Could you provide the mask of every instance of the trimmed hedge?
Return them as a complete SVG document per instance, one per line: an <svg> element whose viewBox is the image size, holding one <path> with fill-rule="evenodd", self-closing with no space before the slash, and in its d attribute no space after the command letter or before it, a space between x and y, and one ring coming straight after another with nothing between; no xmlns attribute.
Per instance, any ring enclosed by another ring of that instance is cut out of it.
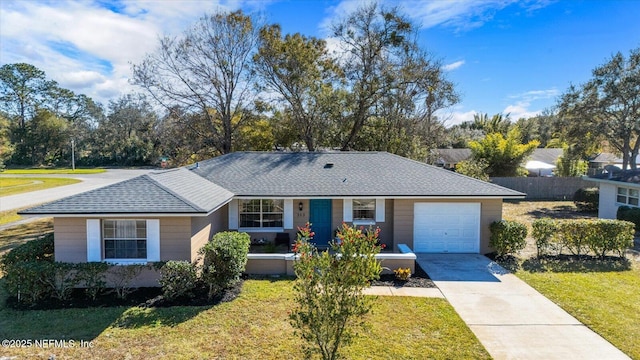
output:
<svg viewBox="0 0 640 360"><path fill-rule="evenodd" d="M617 211L616 219L620 220L627 221L634 223L636 231L640 231L640 208L631 207L627 206L620 206Z"/></svg>
<svg viewBox="0 0 640 360"><path fill-rule="evenodd" d="M74 263L54 262L54 243L52 234L42 238L30 241L9 251L0 260L0 269L4 274L4 285L8 293L16 297L19 303L33 304L47 299L54 298L61 300L68 300L74 287L84 287L89 298L94 299L105 289L106 284L104 280L105 274L109 266L104 263Z"/></svg>
<svg viewBox="0 0 640 360"><path fill-rule="evenodd" d="M523 224L514 221L502 220L493 222L490 226L491 235L489 244L496 252L496 256L501 257L507 255L514 254L523 249L526 245L527 227Z"/></svg>
<svg viewBox="0 0 640 360"><path fill-rule="evenodd" d="M162 288L164 296L168 299L172 300L184 296L188 295L196 288L198 281L197 268L191 263L187 261L168 261L160 270L161 277L160 277L159 282Z"/></svg>
<svg viewBox="0 0 640 360"><path fill-rule="evenodd" d="M250 243L250 237L247 233L231 232L221 232L214 235L213 239L200 249L199 253L202 257L202 270L201 279L209 289L209 297L211 298L217 295L223 290L232 286L240 277L246 266Z"/></svg>
<svg viewBox="0 0 640 360"><path fill-rule="evenodd" d="M594 212L598 210L599 204L599 188L595 187L590 188L582 188L577 190L574 194L574 203L579 211L584 212Z"/></svg>
<svg viewBox="0 0 640 360"><path fill-rule="evenodd" d="M634 230L634 224L627 221L598 219L598 220L581 219L575 220L561 220L539 219L532 222L533 234L538 251L538 256L549 255L558 255L567 252L574 255L585 255L589 254L601 257L605 256L609 253L617 253L620 258L624 256L625 250L633 246Z"/></svg>
<svg viewBox="0 0 640 360"><path fill-rule="evenodd" d="M53 262L54 260L54 241L53 234L49 234L41 238L29 241L13 249L0 258L0 270L6 273L8 268L13 265L22 262L40 261Z"/></svg>

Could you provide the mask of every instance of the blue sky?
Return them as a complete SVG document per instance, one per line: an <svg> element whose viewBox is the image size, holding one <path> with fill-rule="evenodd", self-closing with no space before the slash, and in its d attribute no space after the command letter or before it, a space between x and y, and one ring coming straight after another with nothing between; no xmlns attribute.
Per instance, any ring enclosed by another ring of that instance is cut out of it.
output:
<svg viewBox="0 0 640 360"><path fill-rule="evenodd" d="M557 98L571 83L578 84L589 80L593 68L605 62L618 50L627 56L629 51L640 46L640 1L630 0L572 1L532 0L519 1L501 0L403 0L384 0L386 6L399 5L414 22L420 25L420 43L442 61L449 79L456 83L462 98L461 103L443 113L449 125L471 119L474 113L510 113L513 119L532 116L555 103ZM281 24L283 31L325 38L330 36L329 27L332 22L361 5L364 1L296 0L203 0L181 1L172 0L68 1L19 1L5 0L0 2L0 64L28 62L45 71L48 77L58 81L61 85L105 103L121 94L137 90L127 82L131 74L131 63L139 63L145 54L154 50L159 34L177 35L207 11L242 9L246 12L260 14L268 22Z"/></svg>

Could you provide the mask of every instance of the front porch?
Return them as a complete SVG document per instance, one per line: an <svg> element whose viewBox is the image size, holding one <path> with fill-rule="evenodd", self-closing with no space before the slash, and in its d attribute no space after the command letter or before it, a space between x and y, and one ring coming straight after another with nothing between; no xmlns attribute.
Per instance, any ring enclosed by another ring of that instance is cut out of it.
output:
<svg viewBox="0 0 640 360"><path fill-rule="evenodd" d="M295 253L289 252L287 245L280 245L276 246L276 250L282 250L282 252L273 252L269 253L263 252L253 252L254 245L253 244L248 257L245 273L255 275L294 275L293 264L297 256ZM394 252L390 250L384 251L375 256L380 261L383 268L382 274L393 273L393 270L400 268L410 268L412 275L415 271L415 264L416 256L409 247L403 244L398 244L398 252Z"/></svg>

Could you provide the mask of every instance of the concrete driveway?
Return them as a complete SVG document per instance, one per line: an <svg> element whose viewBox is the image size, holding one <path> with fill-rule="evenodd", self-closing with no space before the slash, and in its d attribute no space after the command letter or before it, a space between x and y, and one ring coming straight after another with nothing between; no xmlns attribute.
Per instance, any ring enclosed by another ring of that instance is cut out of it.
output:
<svg viewBox="0 0 640 360"><path fill-rule="evenodd" d="M97 174L76 174L68 175L64 174L22 175L16 175L10 174L4 175L0 175L0 182L3 177L56 177L73 178L81 180L83 182L48 189L13 195L0 197L0 211L4 211L37 205L43 203L52 201L109 185L141 175L152 170L136 170L110 169L105 172Z"/></svg>
<svg viewBox="0 0 640 360"><path fill-rule="evenodd" d="M424 269L454 308L494 359L629 359L629 357L521 280L484 256L476 254L417 254L417 262Z"/></svg>

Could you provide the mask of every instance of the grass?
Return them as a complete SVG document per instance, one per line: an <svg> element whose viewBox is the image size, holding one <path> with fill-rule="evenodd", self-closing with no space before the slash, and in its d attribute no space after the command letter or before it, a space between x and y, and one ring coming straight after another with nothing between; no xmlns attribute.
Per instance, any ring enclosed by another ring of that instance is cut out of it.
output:
<svg viewBox="0 0 640 360"><path fill-rule="evenodd" d="M33 174L37 175L42 174L93 174L102 173L107 170L100 168L85 168L81 169L77 168L75 170L68 168L53 168L49 169L35 168L30 168L28 169L6 169L2 174Z"/></svg>
<svg viewBox="0 0 640 360"><path fill-rule="evenodd" d="M51 218L43 218L45 219L36 220L29 223L20 225L4 230L0 232L0 256L11 249L28 241L39 237L53 231L53 222ZM1 216L6 213L1 213L0 216Z"/></svg>
<svg viewBox="0 0 640 360"><path fill-rule="evenodd" d="M602 260L592 258L562 257L536 259L533 239L529 236L527 247L516 264L506 264L519 277L632 358L640 360L640 347L636 344L640 337L640 290L640 263L636 260L609 258ZM503 218L526 224L530 231L533 220L544 217L567 219L584 218L595 218L596 214L578 212L573 203L566 201L552 201L530 202L522 201L517 203L505 203L503 209Z"/></svg>
<svg viewBox="0 0 640 360"><path fill-rule="evenodd" d="M16 213L21 210L19 209L13 209L15 210L11 210L0 212L0 225L3 225L8 223L17 221L23 218L19 215Z"/></svg>
<svg viewBox="0 0 640 360"><path fill-rule="evenodd" d="M38 311L16 311L0 307L0 339L37 339L74 340L77 346L73 348L33 348L29 349L3 348L3 356L32 356L36 357L121 359L126 358L163 359L261 359L302 358L302 342L295 334L288 320L288 313L293 306L292 281L247 280L240 296L234 301L211 307L180 307L149 309L134 307L99 308ZM403 297L379 297L369 319L370 327L362 332L355 342L344 350L343 357L351 359L413 359L420 358L443 359L490 359L489 355L449 304L442 299ZM91 341L94 348L79 348L80 340ZM0 294L0 303L4 303L5 294Z"/></svg>
<svg viewBox="0 0 640 360"><path fill-rule="evenodd" d="M62 178L23 178L1 177L0 180L0 196L5 196L47 189L55 187L74 184L82 181L76 179Z"/></svg>
<svg viewBox="0 0 640 360"><path fill-rule="evenodd" d="M522 279L621 350L634 359L640 359L640 348L637 343L640 338L640 265L633 260L629 266L592 260L585 264L575 264L579 271L571 271L565 261L559 262L542 263L534 267L516 272L517 276ZM528 268L526 260L522 268Z"/></svg>

